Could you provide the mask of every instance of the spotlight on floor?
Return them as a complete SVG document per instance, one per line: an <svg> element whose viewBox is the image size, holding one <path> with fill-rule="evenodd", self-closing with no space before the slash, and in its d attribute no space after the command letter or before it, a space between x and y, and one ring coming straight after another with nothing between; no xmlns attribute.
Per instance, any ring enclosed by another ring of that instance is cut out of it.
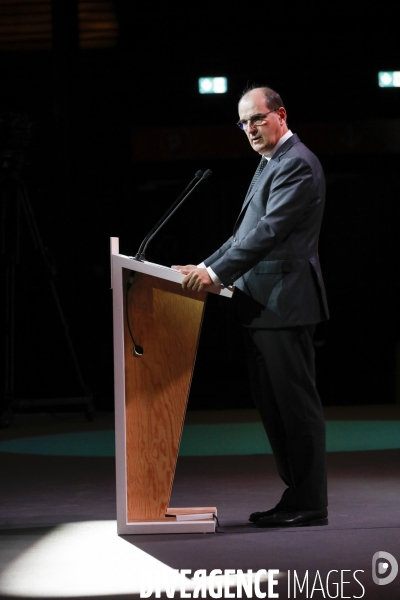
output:
<svg viewBox="0 0 400 600"><path fill-rule="evenodd" d="M228 85L226 77L203 77L198 79L199 93L204 94L220 94L227 93Z"/></svg>
<svg viewBox="0 0 400 600"><path fill-rule="evenodd" d="M384 71L378 73L378 79L379 87L400 87L400 71Z"/></svg>

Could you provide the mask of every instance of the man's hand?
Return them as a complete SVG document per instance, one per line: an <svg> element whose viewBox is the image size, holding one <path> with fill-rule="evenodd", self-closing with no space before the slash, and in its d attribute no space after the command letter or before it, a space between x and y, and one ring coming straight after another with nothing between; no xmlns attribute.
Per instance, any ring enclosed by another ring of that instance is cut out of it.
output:
<svg viewBox="0 0 400 600"><path fill-rule="evenodd" d="M184 266L171 266L175 269L186 275L182 282L182 288L192 289L194 291L201 291L207 287L213 285L213 282L208 273L206 268L197 268L196 265L188 265Z"/></svg>
<svg viewBox="0 0 400 600"><path fill-rule="evenodd" d="M194 265L190 264L185 266L179 265L172 265L171 268L177 270L183 274L187 275L189 273L197 268L197 265Z"/></svg>

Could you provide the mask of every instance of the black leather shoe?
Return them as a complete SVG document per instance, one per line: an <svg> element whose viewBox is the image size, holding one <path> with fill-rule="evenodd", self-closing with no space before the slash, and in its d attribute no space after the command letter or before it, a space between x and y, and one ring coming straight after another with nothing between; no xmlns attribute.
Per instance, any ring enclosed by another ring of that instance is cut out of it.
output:
<svg viewBox="0 0 400 600"><path fill-rule="evenodd" d="M321 509L319 510L308 510L286 511L280 511L265 517L259 518L256 522L256 527L264 527L268 528L310 526L319 526L328 525L328 513L327 509Z"/></svg>
<svg viewBox="0 0 400 600"><path fill-rule="evenodd" d="M282 511L282 506L279 506L279 504L273 508L266 511L256 512L250 514L249 519L250 522L256 522L261 518L270 516Z"/></svg>

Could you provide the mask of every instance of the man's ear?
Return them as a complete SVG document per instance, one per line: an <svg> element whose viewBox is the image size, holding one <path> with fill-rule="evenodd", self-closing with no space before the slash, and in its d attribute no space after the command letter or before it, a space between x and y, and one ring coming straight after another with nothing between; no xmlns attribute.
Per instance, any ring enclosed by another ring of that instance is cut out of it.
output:
<svg viewBox="0 0 400 600"><path fill-rule="evenodd" d="M278 116L282 119L281 120L286 122L287 118L287 116L286 109L284 107L280 107L277 111Z"/></svg>

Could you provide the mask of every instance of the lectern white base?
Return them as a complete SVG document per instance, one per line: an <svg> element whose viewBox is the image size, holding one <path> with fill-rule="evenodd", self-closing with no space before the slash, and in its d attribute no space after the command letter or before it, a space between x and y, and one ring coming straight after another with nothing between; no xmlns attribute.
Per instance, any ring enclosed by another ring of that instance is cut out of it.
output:
<svg viewBox="0 0 400 600"><path fill-rule="evenodd" d="M186 521L165 520L159 521L133 522L122 524L118 523L117 535L130 534L158 534L181 533L215 533L215 519L208 519L206 520L192 521L194 520Z"/></svg>

